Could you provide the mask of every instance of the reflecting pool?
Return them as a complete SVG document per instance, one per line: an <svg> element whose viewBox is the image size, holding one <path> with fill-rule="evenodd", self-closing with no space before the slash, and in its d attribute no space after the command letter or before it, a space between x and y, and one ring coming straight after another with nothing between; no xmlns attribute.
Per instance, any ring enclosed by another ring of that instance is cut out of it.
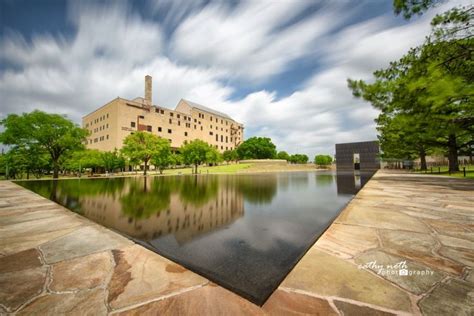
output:
<svg viewBox="0 0 474 316"><path fill-rule="evenodd" d="M311 172L292 172L245 175L191 175L144 177L121 177L102 179L83 179L48 181L21 181L17 183L135 241L152 250L198 273L259 305L263 303L307 250L323 232L370 176L365 174L355 176L351 173Z"/></svg>

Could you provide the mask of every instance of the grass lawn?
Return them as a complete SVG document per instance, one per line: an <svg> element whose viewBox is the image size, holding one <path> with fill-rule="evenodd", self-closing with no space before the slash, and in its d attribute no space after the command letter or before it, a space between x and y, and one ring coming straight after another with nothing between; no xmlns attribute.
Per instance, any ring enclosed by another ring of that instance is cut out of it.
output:
<svg viewBox="0 0 474 316"><path fill-rule="evenodd" d="M208 167L202 166L204 167L198 167L198 173L204 174L211 173L225 173L232 174L237 172L241 170L249 168L252 164L228 164L230 165L223 164L223 165ZM192 174L192 168L182 168L180 169L167 169L162 172L166 175L179 174Z"/></svg>
<svg viewBox="0 0 474 316"><path fill-rule="evenodd" d="M463 170L462 172L463 168L462 166L460 167L461 171L459 172L449 174L448 170L448 166L444 166L429 168L426 172L424 171L416 171L416 173L437 174L441 175L467 179L474 179L474 165L469 165L464 167L466 167L466 177L464 177Z"/></svg>

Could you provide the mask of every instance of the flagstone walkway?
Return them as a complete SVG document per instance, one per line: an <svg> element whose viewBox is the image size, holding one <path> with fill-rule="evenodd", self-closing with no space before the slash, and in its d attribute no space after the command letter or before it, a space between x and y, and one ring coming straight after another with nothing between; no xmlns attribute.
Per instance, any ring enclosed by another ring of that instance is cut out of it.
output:
<svg viewBox="0 0 474 316"><path fill-rule="evenodd" d="M96 315L114 314L129 315L299 315L303 314L324 315L391 315L395 314L456 315L474 315L474 181L425 175L417 175L379 171L355 197L326 232L306 254L262 307L257 306L198 275L138 245L133 242L15 184L7 181L0 181L0 314L28 314L55 315L59 314Z"/></svg>

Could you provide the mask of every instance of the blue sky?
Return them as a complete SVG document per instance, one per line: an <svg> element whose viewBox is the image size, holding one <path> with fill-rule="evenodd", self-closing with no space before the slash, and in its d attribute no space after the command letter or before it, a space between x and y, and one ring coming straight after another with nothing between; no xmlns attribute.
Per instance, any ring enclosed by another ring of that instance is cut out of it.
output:
<svg viewBox="0 0 474 316"><path fill-rule="evenodd" d="M334 143L376 139L374 119L378 114L370 105L353 98L346 84L346 78L369 79L373 71L400 57L411 47L419 45L430 32L430 21L433 15L466 1L444 3L426 14L408 21L392 13L391 1L309 1L305 0L271 1L99 1L89 2L49 0L28 1L20 0L0 0L0 117L37 108L50 112L65 114L79 124L82 116L118 96L132 98L143 95L143 78L147 73L153 76L153 104L174 108L181 97L227 113L246 125L245 136L267 136L272 138L279 149L292 153L301 152L312 156L317 153L334 153Z"/></svg>

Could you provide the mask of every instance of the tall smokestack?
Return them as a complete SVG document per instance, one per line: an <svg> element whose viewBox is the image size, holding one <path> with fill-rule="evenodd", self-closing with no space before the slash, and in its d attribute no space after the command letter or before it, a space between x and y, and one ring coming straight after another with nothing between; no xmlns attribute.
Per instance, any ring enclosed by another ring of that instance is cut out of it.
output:
<svg viewBox="0 0 474 316"><path fill-rule="evenodd" d="M145 100L147 105L151 106L152 104L152 78L150 75L146 75L145 78Z"/></svg>

